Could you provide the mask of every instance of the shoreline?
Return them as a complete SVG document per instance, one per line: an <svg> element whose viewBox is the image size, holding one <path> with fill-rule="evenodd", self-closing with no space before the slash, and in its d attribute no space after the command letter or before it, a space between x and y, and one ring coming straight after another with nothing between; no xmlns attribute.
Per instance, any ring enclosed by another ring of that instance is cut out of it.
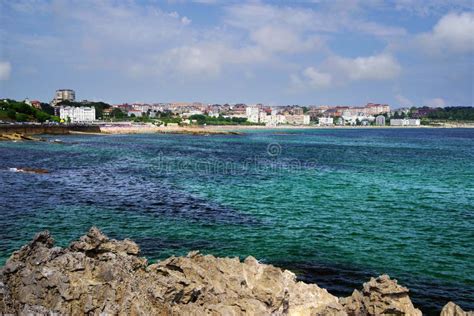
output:
<svg viewBox="0 0 474 316"><path fill-rule="evenodd" d="M474 125L463 124L461 125L435 126L350 126L307 126L303 125L299 126L289 125L270 126L250 125L220 125L173 127L160 127L152 125L120 126L100 126L101 134L151 134L155 133L160 134L194 134L198 135L203 134L240 134L246 131L257 130L307 130L330 129L409 129L413 128L430 129L428 128L441 129L474 128Z"/></svg>
<svg viewBox="0 0 474 316"><path fill-rule="evenodd" d="M429 126L425 125L417 126L339 126L291 125L266 126L256 125L219 125L197 126L156 126L151 124L137 125L132 124L119 126L93 124L95 125L73 126L62 125L58 126L32 126L16 125L0 126L0 141L28 139L28 135L109 135L132 134L182 134L207 136L210 135L243 135L246 131L297 130L333 130L350 129L354 130L363 129L446 129L467 129L474 128L474 124L461 124L437 125Z"/></svg>

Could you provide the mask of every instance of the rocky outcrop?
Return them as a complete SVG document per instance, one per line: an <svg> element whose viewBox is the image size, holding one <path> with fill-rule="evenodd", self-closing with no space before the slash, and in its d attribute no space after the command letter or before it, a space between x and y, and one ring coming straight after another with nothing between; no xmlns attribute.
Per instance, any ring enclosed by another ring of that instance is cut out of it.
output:
<svg viewBox="0 0 474 316"><path fill-rule="evenodd" d="M0 134L0 141L24 141L22 140L31 141L46 141L45 139L41 138L37 138L29 136L24 134L18 133L12 133L10 134Z"/></svg>
<svg viewBox="0 0 474 316"><path fill-rule="evenodd" d="M364 283L362 291L354 290L352 296L341 299L341 303L346 311L350 315L406 315L421 316L422 312L414 307L408 295L409 291L407 288L399 285L396 280L392 280L388 275L383 275L376 278L371 278L370 282Z"/></svg>
<svg viewBox="0 0 474 316"><path fill-rule="evenodd" d="M408 296L408 290L385 275L365 283L362 292L355 291L351 297L339 299L316 285L297 282L294 274L290 271L259 263L254 257L248 257L242 262L237 258L218 258L192 251L185 257L174 257L149 265L146 259L139 256L140 249L134 242L126 239L121 241L110 239L94 227L89 232L66 248L55 247L53 239L48 232L38 233L33 240L12 255L0 272L0 314L69 314L73 315L88 314L177 315L396 315L421 315L420 311L414 308ZM451 302L443 311L446 315L462 315Z"/></svg>
<svg viewBox="0 0 474 316"><path fill-rule="evenodd" d="M50 172L46 169L36 168L30 168L24 167L26 168L9 168L9 171L16 172L24 173L41 174L46 174Z"/></svg>
<svg viewBox="0 0 474 316"><path fill-rule="evenodd" d="M443 308L441 312L440 316L474 316L474 311L466 312L459 307L459 306L452 302L448 302Z"/></svg>
<svg viewBox="0 0 474 316"><path fill-rule="evenodd" d="M250 256L243 262L236 258L218 258L193 252L186 257L173 257L158 263L148 265L146 259L138 256L140 250L136 244L129 240L118 241L109 239L96 228L92 228L88 233L65 249L54 247L52 237L46 232L40 233L28 244L13 254L1 271L0 313L38 313L53 312L63 314L104 313L109 314L178 315L236 315L243 314L266 315L272 314L315 315L322 314L345 315L337 297L314 285L297 282L294 274L269 265L260 264Z"/></svg>

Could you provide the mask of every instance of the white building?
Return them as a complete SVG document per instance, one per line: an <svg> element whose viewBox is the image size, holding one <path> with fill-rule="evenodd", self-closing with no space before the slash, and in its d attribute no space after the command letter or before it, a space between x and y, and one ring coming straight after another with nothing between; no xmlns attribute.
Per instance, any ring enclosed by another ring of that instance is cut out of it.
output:
<svg viewBox="0 0 474 316"><path fill-rule="evenodd" d="M133 110L139 111L143 113L145 113L152 109L152 106L151 106L147 104L133 104L132 107Z"/></svg>
<svg viewBox="0 0 474 316"><path fill-rule="evenodd" d="M260 110L258 107L254 106L250 106L246 108L246 116L248 121L254 123L259 123L259 116Z"/></svg>
<svg viewBox="0 0 474 316"><path fill-rule="evenodd" d="M391 119L390 121L390 125L393 126L420 126L420 119Z"/></svg>
<svg viewBox="0 0 474 316"><path fill-rule="evenodd" d="M332 125L334 124L334 120L333 117L320 117L318 120L318 125L322 126L325 125Z"/></svg>
<svg viewBox="0 0 474 316"><path fill-rule="evenodd" d="M193 115L203 115L204 113L203 111L194 109L192 109L187 112L181 114L182 117L189 117Z"/></svg>
<svg viewBox="0 0 474 316"><path fill-rule="evenodd" d="M207 115L210 117L216 118L219 117L219 113L216 111L209 111Z"/></svg>
<svg viewBox="0 0 474 316"><path fill-rule="evenodd" d="M261 112L259 116L259 122L262 123L266 124L268 126L274 126L284 124L288 123L287 122L285 115L277 114L276 113L272 111L271 115L266 114L265 112Z"/></svg>
<svg viewBox="0 0 474 316"><path fill-rule="evenodd" d="M55 96L53 100L51 101L51 105L54 106L59 103L63 101L71 101L71 102L75 101L75 91L70 89L58 89L60 90L56 90Z"/></svg>
<svg viewBox="0 0 474 316"><path fill-rule="evenodd" d="M379 126L385 126L386 120L384 116L382 115L380 115L376 117L376 125Z"/></svg>
<svg viewBox="0 0 474 316"><path fill-rule="evenodd" d="M140 110L130 110L127 112L127 116L131 117L133 115L135 117L142 117L144 112L143 112Z"/></svg>
<svg viewBox="0 0 474 316"><path fill-rule="evenodd" d="M308 115L285 115L285 118L287 122L287 124L296 125L309 125L310 123L310 116Z"/></svg>
<svg viewBox="0 0 474 316"><path fill-rule="evenodd" d="M94 107L81 107L61 106L60 109L60 118L65 121L74 123L79 122L90 122L95 121L96 117L96 112Z"/></svg>

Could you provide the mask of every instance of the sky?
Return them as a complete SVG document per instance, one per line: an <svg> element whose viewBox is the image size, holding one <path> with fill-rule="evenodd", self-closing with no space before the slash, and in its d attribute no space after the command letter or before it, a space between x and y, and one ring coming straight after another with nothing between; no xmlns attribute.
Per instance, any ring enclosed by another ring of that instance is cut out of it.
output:
<svg viewBox="0 0 474 316"><path fill-rule="evenodd" d="M76 90L76 98L113 103L149 102L260 103L271 105L362 105L369 102L389 104L394 107L417 106L473 106L474 99L474 0L337 0L285 1L155 0L75 0L67 1L15 0L0 0L0 98L51 100L56 89L67 88Z"/></svg>

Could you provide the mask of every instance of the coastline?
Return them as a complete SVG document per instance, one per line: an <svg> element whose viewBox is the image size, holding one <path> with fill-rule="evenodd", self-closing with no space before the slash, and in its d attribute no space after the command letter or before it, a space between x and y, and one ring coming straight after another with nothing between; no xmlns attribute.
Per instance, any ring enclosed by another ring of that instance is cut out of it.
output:
<svg viewBox="0 0 474 316"><path fill-rule="evenodd" d="M158 126L150 124L137 125L131 124L123 125L97 124L92 125L74 126L61 125L59 126L23 125L12 125L0 126L0 141L23 140L33 140L26 135L67 135L71 134L84 135L106 135L129 134L170 134L209 135L243 135L246 131L259 130L263 131L268 130L323 130L332 129L336 130L343 129L430 129L445 129L474 128L474 124L455 124L437 125L429 126L425 125L415 126L327 126L305 125L281 125L273 126L251 125L219 125L197 126Z"/></svg>
<svg viewBox="0 0 474 316"><path fill-rule="evenodd" d="M178 126L168 127L149 125L111 126L100 126L101 133L106 134L148 134L152 133L189 134L238 134L252 130L307 130L330 129L386 129L435 128L445 129L458 128L474 128L474 124L449 124L451 125L437 126L354 126L333 126L297 125L299 126L291 125L265 126L257 125L219 125L197 126L190 126L182 127Z"/></svg>

